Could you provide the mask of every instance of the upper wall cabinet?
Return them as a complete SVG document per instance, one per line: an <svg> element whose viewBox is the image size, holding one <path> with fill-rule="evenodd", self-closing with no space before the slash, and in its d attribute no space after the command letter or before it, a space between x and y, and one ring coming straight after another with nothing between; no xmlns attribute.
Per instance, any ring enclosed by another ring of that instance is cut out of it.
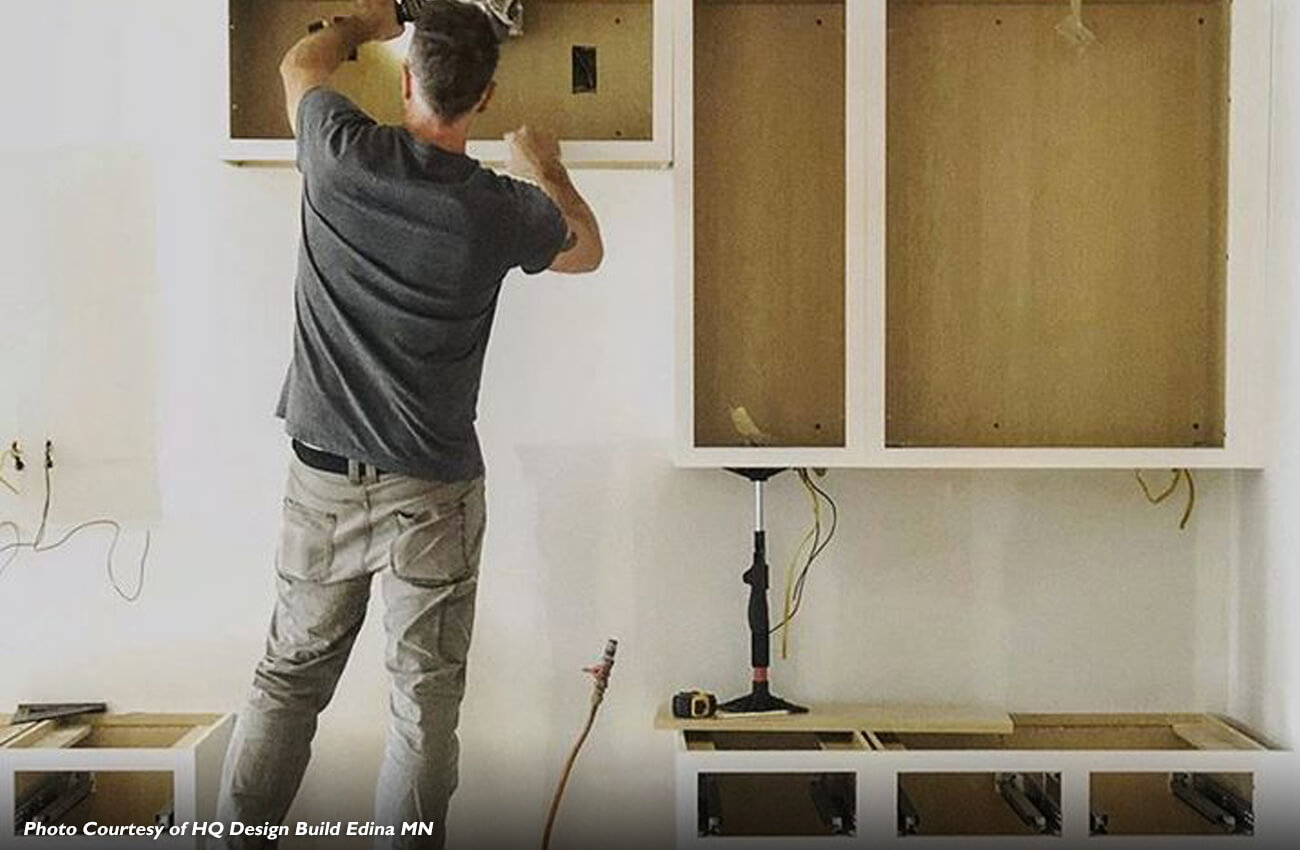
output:
<svg viewBox="0 0 1300 850"><path fill-rule="evenodd" d="M754 427L785 445L840 447L846 446L845 361L846 180L845 157L845 3L695 1L693 57L694 86L681 89L692 97L693 116L683 116L691 152L688 189L694 201L678 214L685 220L693 289L693 437L695 445L713 447L744 445Z"/></svg>
<svg viewBox="0 0 1300 850"><path fill-rule="evenodd" d="M524 124L549 130L561 138L565 160L574 165L667 165L671 162L672 0L526 0L523 31L503 44L494 100L475 123L469 154L485 161L500 162L506 157L502 135ZM292 162L294 150L277 67L284 53L318 21L347 13L352 3L309 0L228 0L229 65L228 138L224 158L236 162ZM336 74L331 83L383 123L402 122L401 69L411 36L410 26L405 37L389 43L364 45Z"/></svg>
<svg viewBox="0 0 1300 850"><path fill-rule="evenodd" d="M1263 465L1269 436L1264 374L1271 351L1264 261L1268 214L1271 6L1270 0L1085 0L1079 19L1068 0L691 0L678 20L679 459L689 465L1248 467Z"/></svg>

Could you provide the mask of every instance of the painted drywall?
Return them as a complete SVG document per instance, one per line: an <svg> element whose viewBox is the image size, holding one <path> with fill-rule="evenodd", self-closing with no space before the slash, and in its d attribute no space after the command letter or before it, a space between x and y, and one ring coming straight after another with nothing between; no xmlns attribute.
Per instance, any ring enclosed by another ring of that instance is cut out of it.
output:
<svg viewBox="0 0 1300 850"><path fill-rule="evenodd" d="M1270 291L1277 318L1273 377L1277 437L1270 466L1265 472L1239 474L1239 508L1240 584L1236 594L1239 641L1232 697L1232 710L1288 747L1300 743L1300 626L1295 615L1300 600L1300 581L1296 575L1300 530L1293 518L1300 500L1300 449L1293 438L1300 424L1300 402L1296 390L1300 377L1300 347L1293 332L1300 308L1296 293L1300 272L1300 108L1295 94L1300 88L1300 10L1294 3L1275 3L1275 19L1272 156L1272 220L1270 236Z"/></svg>
<svg viewBox="0 0 1300 850"><path fill-rule="evenodd" d="M102 536L41 558L22 557L0 580L0 708L21 700L106 699L122 710L238 710L267 623L285 444L271 411L288 353L298 182L293 170L234 168L220 163L220 3L70 1L8 10L5 79L31 81L0 94L13 128L0 139L5 270L0 277L0 303L17 306L0 341L0 421L31 444L53 435L60 449L55 514L59 524L112 513L129 523L117 570L127 586L143 528L155 534L143 597L133 606L116 598L104 573ZM720 472L678 471L671 466L673 329L671 174L644 172L586 172L578 178L605 222L610 259L598 277L513 279L503 300L480 413L490 470L490 524L463 728L463 775L451 832L505 848L535 846L554 777L587 707L589 685L581 670L613 635L624 642L605 712L574 779L558 838L667 846L672 837L671 740L649 728L655 705L685 685L732 693L744 686L747 645L742 624L751 509L748 486ZM1231 476L1201 475L1199 509L1187 533L1176 530L1181 505L1148 508L1128 473L835 473L825 483L841 502L841 532L814 573L788 661L776 664L777 687L794 698L991 704L1029 710L1221 710L1228 706L1235 532ZM385 688L380 624L369 623L324 723L294 818L366 818L383 733ZM780 574L808 519L805 498L789 476L773 483L769 501L773 569ZM33 521L40 480L28 475L22 500L0 493L0 516Z"/></svg>

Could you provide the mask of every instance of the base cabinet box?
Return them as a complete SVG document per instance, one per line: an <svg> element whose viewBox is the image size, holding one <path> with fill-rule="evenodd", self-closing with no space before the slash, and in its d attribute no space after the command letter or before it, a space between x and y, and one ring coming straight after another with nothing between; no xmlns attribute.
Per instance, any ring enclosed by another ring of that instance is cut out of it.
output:
<svg viewBox="0 0 1300 850"><path fill-rule="evenodd" d="M48 827L70 827L80 833L88 823L105 827L169 825L214 820L221 768L234 722L233 714L101 714L14 725L0 715L0 848L51 846L51 838L23 837L27 823L38 823ZM140 846L139 838L77 838L58 838L59 846L129 847ZM198 847L200 842L193 838L163 838L150 844L174 848Z"/></svg>
<svg viewBox="0 0 1300 850"><path fill-rule="evenodd" d="M959 837L962 846L1013 847L1274 847L1285 840L1297 789L1295 760L1224 718L1205 714L1048 715L950 711L825 707L802 716L678 721L661 712L659 726L676 734L678 847L880 847L952 846Z"/></svg>

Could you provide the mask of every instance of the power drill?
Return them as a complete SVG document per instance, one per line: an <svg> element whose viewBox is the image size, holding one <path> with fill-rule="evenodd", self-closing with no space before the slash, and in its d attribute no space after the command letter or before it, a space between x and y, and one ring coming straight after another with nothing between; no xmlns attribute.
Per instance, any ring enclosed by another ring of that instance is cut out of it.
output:
<svg viewBox="0 0 1300 850"><path fill-rule="evenodd" d="M499 38L509 35L522 35L523 0L458 0L481 8L492 19ZM430 0L396 0L398 22L403 23L413 23Z"/></svg>

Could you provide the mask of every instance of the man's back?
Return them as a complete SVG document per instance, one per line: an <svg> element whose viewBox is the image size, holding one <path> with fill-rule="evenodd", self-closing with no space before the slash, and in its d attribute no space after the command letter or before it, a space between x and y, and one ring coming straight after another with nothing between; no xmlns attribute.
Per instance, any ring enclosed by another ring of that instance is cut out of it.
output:
<svg viewBox="0 0 1300 850"><path fill-rule="evenodd" d="M532 273L546 268L559 250L568 229L557 207L537 188L486 169L474 160L418 140L404 129L377 125L347 99L327 88L317 88L303 96L298 115L299 167L304 176L303 229L297 284L297 320L294 355L279 407L292 437L333 452L414 477L448 481L467 480L483 472L474 424L480 378L502 278L517 265Z"/></svg>

